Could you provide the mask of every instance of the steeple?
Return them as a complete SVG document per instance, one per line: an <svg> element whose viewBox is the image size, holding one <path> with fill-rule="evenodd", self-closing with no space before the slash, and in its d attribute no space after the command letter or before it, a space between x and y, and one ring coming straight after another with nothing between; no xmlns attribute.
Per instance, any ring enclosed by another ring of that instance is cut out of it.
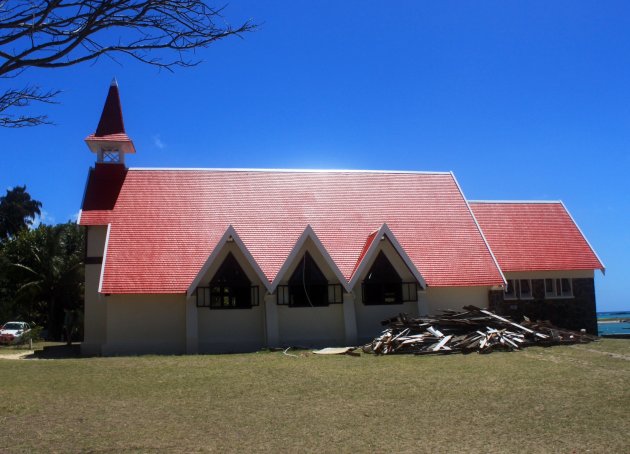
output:
<svg viewBox="0 0 630 454"><path fill-rule="evenodd" d="M125 131L117 80L114 78L110 85L108 93L98 125L95 133L88 136L85 140L91 151L97 154L97 163L124 164L124 155L128 153L135 153L135 148L132 141L127 135Z"/></svg>

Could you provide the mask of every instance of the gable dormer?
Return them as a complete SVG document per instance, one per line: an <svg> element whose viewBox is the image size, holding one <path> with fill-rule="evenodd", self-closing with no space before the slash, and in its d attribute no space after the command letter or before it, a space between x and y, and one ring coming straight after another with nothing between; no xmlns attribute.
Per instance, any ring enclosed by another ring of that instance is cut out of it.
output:
<svg viewBox="0 0 630 454"><path fill-rule="evenodd" d="M278 273L272 285L272 290L276 290L277 304L292 307L320 307L332 304L341 304L343 300L343 284L345 280L343 276L309 224L295 244Z"/></svg>
<svg viewBox="0 0 630 454"><path fill-rule="evenodd" d="M95 133L88 136L85 141L91 151L97 155L97 163L102 164L124 164L125 158L125 154L131 153L135 153L135 148L132 141L126 133L125 130L117 81L114 79L110 85L108 93L98 125Z"/></svg>
<svg viewBox="0 0 630 454"><path fill-rule="evenodd" d="M409 302L414 302L418 300L418 292L426 288L426 284L423 278L415 267L394 235L387 225L383 224L380 229L369 235L359 258L360 262L355 268L355 272L350 282L353 287L360 285L361 299L364 305L372 306L398 304Z"/></svg>

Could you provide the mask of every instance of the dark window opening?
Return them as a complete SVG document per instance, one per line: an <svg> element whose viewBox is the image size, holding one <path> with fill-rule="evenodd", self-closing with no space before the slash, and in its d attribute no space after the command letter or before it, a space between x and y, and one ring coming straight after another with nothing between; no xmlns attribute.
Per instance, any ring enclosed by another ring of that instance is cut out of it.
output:
<svg viewBox="0 0 630 454"><path fill-rule="evenodd" d="M328 305L333 304L343 304L343 288L341 284L327 284L328 294ZM278 285L276 292L277 304L280 305L292 306L291 301L290 285ZM300 307L310 307L310 304L305 306L297 306Z"/></svg>
<svg viewBox="0 0 630 454"><path fill-rule="evenodd" d="M508 279L506 287L504 293L504 299L515 299L517 298L516 287L516 281L512 279Z"/></svg>
<svg viewBox="0 0 630 454"><path fill-rule="evenodd" d="M545 296L548 298L569 298L573 297L573 295L571 279L565 278L557 278L555 279L545 279Z"/></svg>
<svg viewBox="0 0 630 454"><path fill-rule="evenodd" d="M308 252L306 252L289 280L288 291L288 305L294 307L306 307L327 306L329 303L329 288L328 281L311 256Z"/></svg>
<svg viewBox="0 0 630 454"><path fill-rule="evenodd" d="M197 306L202 307L208 307L212 309L227 309L250 308L254 305L258 305L258 286L251 286L251 282L231 252L229 253L215 274L210 282L209 287L200 287L197 291Z"/></svg>
<svg viewBox="0 0 630 454"><path fill-rule="evenodd" d="M523 279L519 280L519 290L520 299L531 299L532 297L531 280L527 279Z"/></svg>
<svg viewBox="0 0 630 454"><path fill-rule="evenodd" d="M553 297L557 296L556 291L555 280L553 279L545 279L545 293L547 297Z"/></svg>
<svg viewBox="0 0 630 454"><path fill-rule="evenodd" d="M369 305L398 304L403 302L403 284L402 279L382 251L377 256L363 283L362 289L363 303ZM417 291L416 294L412 301L417 300ZM408 291L406 293L414 293ZM412 297L415 295L408 295Z"/></svg>
<svg viewBox="0 0 630 454"><path fill-rule="evenodd" d="M572 296L572 287L571 282L570 280L566 278L562 278L561 281L561 292L562 296Z"/></svg>

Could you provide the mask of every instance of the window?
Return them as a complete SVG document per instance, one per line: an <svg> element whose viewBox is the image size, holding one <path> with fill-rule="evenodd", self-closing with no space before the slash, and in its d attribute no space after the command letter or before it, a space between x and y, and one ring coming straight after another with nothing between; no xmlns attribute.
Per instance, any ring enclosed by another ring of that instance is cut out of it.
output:
<svg viewBox="0 0 630 454"><path fill-rule="evenodd" d="M413 302L417 301L418 297L417 293L418 291L418 284L415 282L402 282L402 302Z"/></svg>
<svg viewBox="0 0 630 454"><path fill-rule="evenodd" d="M290 278L288 286L278 286L277 300L278 304L285 305L292 307L316 307L327 306L331 302L337 302L337 296L341 301L341 286L329 286L327 279L317 265L309 253L306 252ZM333 287L331 291L329 287Z"/></svg>
<svg viewBox="0 0 630 454"><path fill-rule="evenodd" d="M508 279L507 281L507 285L504 291L504 300L510 300L515 299L517 298L516 285L516 280L512 279Z"/></svg>
<svg viewBox="0 0 630 454"><path fill-rule="evenodd" d="M120 163L121 161L120 156L120 152L117 150L103 150L102 155L102 161L105 163Z"/></svg>
<svg viewBox="0 0 630 454"><path fill-rule="evenodd" d="M328 298L328 305L333 304L343 304L343 289L341 284L327 284ZM277 304L295 307L290 303L291 299L290 285L278 285L276 292ZM299 307L310 307L310 305L306 305L304 306L296 306ZM327 306L325 304L321 306Z"/></svg>
<svg viewBox="0 0 630 454"><path fill-rule="evenodd" d="M215 274L210 282L209 287L199 287L197 290L197 307L208 307L212 309L237 309L250 308L254 305L258 305L258 286L251 286L251 282L233 255L229 253Z"/></svg>
<svg viewBox="0 0 630 454"><path fill-rule="evenodd" d="M519 293L520 299L532 299L532 293L531 280L527 279L520 279L519 282Z"/></svg>
<svg viewBox="0 0 630 454"><path fill-rule="evenodd" d="M568 297L573 296L572 289L572 282L570 279L566 278L562 278L561 280L560 278L561 286L561 293L563 297Z"/></svg>
<svg viewBox="0 0 630 454"><path fill-rule="evenodd" d="M375 305L398 304L409 301L417 301L417 282L404 283L398 273L382 251L377 256L362 286L362 293L363 303L367 305Z"/></svg>
<svg viewBox="0 0 630 454"><path fill-rule="evenodd" d="M569 298L573 297L572 288L572 280L567 278L556 278L554 279L545 279L545 296L548 298Z"/></svg>
<svg viewBox="0 0 630 454"><path fill-rule="evenodd" d="M329 304L343 304L343 290L341 284L328 284L328 300Z"/></svg>

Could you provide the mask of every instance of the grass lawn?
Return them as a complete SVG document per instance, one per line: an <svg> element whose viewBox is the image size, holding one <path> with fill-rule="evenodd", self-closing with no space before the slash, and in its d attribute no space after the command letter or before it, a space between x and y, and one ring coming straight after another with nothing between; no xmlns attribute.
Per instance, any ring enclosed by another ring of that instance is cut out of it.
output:
<svg viewBox="0 0 630 454"><path fill-rule="evenodd" d="M266 352L240 355L94 358L50 360L0 360L0 451L5 452L152 452L259 451L276 452L578 452L630 452L630 340L605 340L587 345L528 349L521 352L424 357L404 356L319 356L306 352L294 352L298 357Z"/></svg>
<svg viewBox="0 0 630 454"><path fill-rule="evenodd" d="M15 353L19 353L25 351L30 351L31 347L29 343L26 342L18 344L0 344L0 355L3 355ZM32 345L32 350L38 351L42 349L46 346L53 346L64 345L64 342L35 341Z"/></svg>

